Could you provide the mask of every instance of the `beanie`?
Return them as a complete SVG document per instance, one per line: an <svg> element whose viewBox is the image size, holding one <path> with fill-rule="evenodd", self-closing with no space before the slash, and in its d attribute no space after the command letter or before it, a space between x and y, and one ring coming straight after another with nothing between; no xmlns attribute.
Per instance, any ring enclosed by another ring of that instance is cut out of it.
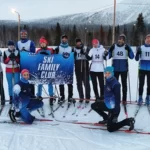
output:
<svg viewBox="0 0 150 150"><path fill-rule="evenodd" d="M10 40L9 42L8 40L8 46L14 45L13 46L15 45L14 41Z"/></svg>
<svg viewBox="0 0 150 150"><path fill-rule="evenodd" d="M22 75L26 72L30 73L29 72L29 70L25 69L24 68L21 72L21 76Z"/></svg>
<svg viewBox="0 0 150 150"><path fill-rule="evenodd" d="M93 39L92 42L92 44L99 44L99 41L97 39Z"/></svg>
<svg viewBox="0 0 150 150"><path fill-rule="evenodd" d="M111 73L111 76L114 76L114 68L115 67L109 66L104 69L104 73L109 72Z"/></svg>
<svg viewBox="0 0 150 150"><path fill-rule="evenodd" d="M77 43L78 42L82 42L80 38L76 38L75 42Z"/></svg>
<svg viewBox="0 0 150 150"><path fill-rule="evenodd" d="M46 38L42 36L39 41L40 45L42 43L44 43L48 44L47 40L45 39Z"/></svg>
<svg viewBox="0 0 150 150"><path fill-rule="evenodd" d="M126 36L123 34L122 33L119 37L119 39L123 39L123 41L126 41Z"/></svg>
<svg viewBox="0 0 150 150"><path fill-rule="evenodd" d="M65 34L61 36L61 39L65 38L68 39L68 36Z"/></svg>

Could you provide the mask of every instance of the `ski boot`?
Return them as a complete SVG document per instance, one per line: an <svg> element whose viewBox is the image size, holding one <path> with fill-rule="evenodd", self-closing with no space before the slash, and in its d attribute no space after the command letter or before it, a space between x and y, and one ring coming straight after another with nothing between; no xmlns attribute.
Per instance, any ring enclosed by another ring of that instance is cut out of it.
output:
<svg viewBox="0 0 150 150"><path fill-rule="evenodd" d="M131 117L132 118L129 118L125 121L127 121L127 125L129 125L129 129L130 131L134 129L135 119Z"/></svg>
<svg viewBox="0 0 150 150"><path fill-rule="evenodd" d="M107 120L104 119L104 120L97 122L100 124L107 124Z"/></svg>
<svg viewBox="0 0 150 150"><path fill-rule="evenodd" d="M69 104L73 103L75 106L76 100L70 97L69 99L68 97L68 104Z"/></svg>
<svg viewBox="0 0 150 150"><path fill-rule="evenodd" d="M9 110L9 112L8 113L10 118L12 122L17 122L16 118L20 118L21 114L20 114L19 110L15 110L15 107L13 105Z"/></svg>
<svg viewBox="0 0 150 150"><path fill-rule="evenodd" d="M147 95L146 98L145 103L146 105L150 105L150 95Z"/></svg>
<svg viewBox="0 0 150 150"><path fill-rule="evenodd" d="M65 96L61 96L60 100L59 98L58 100L58 104L62 104L65 100Z"/></svg>
<svg viewBox="0 0 150 150"><path fill-rule="evenodd" d="M50 98L49 101L50 106L53 106L54 98Z"/></svg>
<svg viewBox="0 0 150 150"><path fill-rule="evenodd" d="M143 101L143 100L142 96L139 96L138 103L138 105L142 105Z"/></svg>

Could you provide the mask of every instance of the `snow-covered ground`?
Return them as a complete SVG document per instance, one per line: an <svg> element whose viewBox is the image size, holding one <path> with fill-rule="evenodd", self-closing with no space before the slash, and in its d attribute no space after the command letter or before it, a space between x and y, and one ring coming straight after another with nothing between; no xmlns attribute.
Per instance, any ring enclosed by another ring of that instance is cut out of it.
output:
<svg viewBox="0 0 150 150"><path fill-rule="evenodd" d="M128 150L149 150L150 148L149 140L150 136L148 135L135 134L131 134L120 132L108 133L110 132L99 130L94 130L82 128L80 125L69 124L65 123L60 123L54 126L48 122L37 122L32 125L20 125L4 124L0 124L0 150ZM85 116L83 115L90 109L90 105L86 108L82 110L78 117L72 115L74 108L72 105L70 108L65 119L63 117L67 104L64 104L65 108L60 108L55 114L56 119L68 120L72 119L72 120L76 119L80 121L91 122L97 122L102 119L96 113L92 111L89 115ZM136 119L135 128L142 129L150 132L150 116L147 110L146 106L142 106L142 107ZM138 67L138 63L134 60L129 60L130 72L131 91L132 101L136 101L137 81ZM136 105L127 105L128 113L129 117L133 116L136 109ZM9 106L7 103L6 106L1 116L0 115L0 120L9 119L7 114ZM46 118L52 119L48 114L50 111L48 105L48 99L44 99ZM7 82L4 73L4 82L6 99L9 99L8 94L7 86ZM74 97L78 97L78 92L77 92L75 76L74 77ZM125 119L125 115L122 107L121 114L120 112L119 120ZM32 113L38 118L40 118L39 114L36 112ZM91 91L91 97L94 97L93 90ZM110 60L107 62L108 66L111 62ZM66 88L66 98L67 96L67 86ZM43 96L48 96L44 93L43 91ZM128 100L130 100L129 95L128 91ZM143 97L145 99L145 91ZM56 104L53 106L55 107L58 105ZM45 90L47 87L45 84Z"/></svg>

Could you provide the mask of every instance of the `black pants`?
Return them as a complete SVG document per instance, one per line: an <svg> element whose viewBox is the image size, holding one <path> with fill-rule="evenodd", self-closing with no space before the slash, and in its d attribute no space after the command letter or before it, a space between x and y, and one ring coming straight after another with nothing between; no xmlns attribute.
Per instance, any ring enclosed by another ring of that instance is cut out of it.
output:
<svg viewBox="0 0 150 150"><path fill-rule="evenodd" d="M72 98L73 94L73 85L71 84L67 84L68 86L68 98ZM65 98L65 93L64 92L65 88L64 90L64 85L59 85L60 92L60 96Z"/></svg>
<svg viewBox="0 0 150 150"><path fill-rule="evenodd" d="M75 72L76 73L77 87L79 94L79 96L82 100L83 98L90 99L90 89L89 76L89 72L87 70L83 70L82 73L80 70ZM84 96L82 84L83 82L85 89L85 98Z"/></svg>
<svg viewBox="0 0 150 150"><path fill-rule="evenodd" d="M143 89L145 81L145 76L147 76L147 95L150 95L150 71L140 70L139 71L139 95L141 95L142 97L143 93Z"/></svg>
<svg viewBox="0 0 150 150"><path fill-rule="evenodd" d="M90 74L93 86L94 93L96 98L100 96L103 96L104 94L104 76L103 72L92 72L91 70ZM97 79L98 77L98 81L100 86L100 94L99 96L97 83Z"/></svg>
<svg viewBox="0 0 150 150"><path fill-rule="evenodd" d="M35 89L34 84L30 84L31 92L34 96L35 94Z"/></svg>
<svg viewBox="0 0 150 150"><path fill-rule="evenodd" d="M96 102L91 105L91 108L95 111L101 116L102 116L104 120L107 120L107 129L110 133L111 132L115 131L123 127L124 126L128 125L127 120L128 119L125 119L120 122L114 122L114 121L117 117L118 119L119 113L117 114L114 113L112 109L112 111L110 110L106 107L104 102L103 101L101 102ZM107 111L108 113L107 115L104 111Z"/></svg>
<svg viewBox="0 0 150 150"><path fill-rule="evenodd" d="M5 105L5 95L3 85L3 74L4 73L0 72L0 89L1 101L1 105Z"/></svg>
<svg viewBox="0 0 150 150"><path fill-rule="evenodd" d="M126 71L124 72L114 72L114 75L118 81L119 79L119 75L121 75L122 91L122 95L123 93L122 100L125 101L127 100L127 76L128 72Z"/></svg>

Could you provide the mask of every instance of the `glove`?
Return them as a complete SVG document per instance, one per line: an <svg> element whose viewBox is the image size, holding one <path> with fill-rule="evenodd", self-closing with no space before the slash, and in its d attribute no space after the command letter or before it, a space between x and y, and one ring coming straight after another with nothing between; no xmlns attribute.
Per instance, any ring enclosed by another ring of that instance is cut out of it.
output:
<svg viewBox="0 0 150 150"><path fill-rule="evenodd" d="M14 53L11 53L9 56L9 57L11 60L15 60L16 57Z"/></svg>
<svg viewBox="0 0 150 150"><path fill-rule="evenodd" d="M137 50L137 54L140 55L142 54L141 48L138 48Z"/></svg>
<svg viewBox="0 0 150 150"><path fill-rule="evenodd" d="M125 48L129 53L130 48L126 43Z"/></svg>
<svg viewBox="0 0 150 150"><path fill-rule="evenodd" d="M47 52L40 52L40 54L49 55Z"/></svg>
<svg viewBox="0 0 150 150"><path fill-rule="evenodd" d="M108 51L106 49L104 52L104 53L105 58L108 54Z"/></svg>
<svg viewBox="0 0 150 150"><path fill-rule="evenodd" d="M43 97L39 96L38 95L37 100L42 101L43 99Z"/></svg>
<svg viewBox="0 0 150 150"><path fill-rule="evenodd" d="M21 88L17 83L13 88L13 90L14 94L19 95L20 91L21 93Z"/></svg>

